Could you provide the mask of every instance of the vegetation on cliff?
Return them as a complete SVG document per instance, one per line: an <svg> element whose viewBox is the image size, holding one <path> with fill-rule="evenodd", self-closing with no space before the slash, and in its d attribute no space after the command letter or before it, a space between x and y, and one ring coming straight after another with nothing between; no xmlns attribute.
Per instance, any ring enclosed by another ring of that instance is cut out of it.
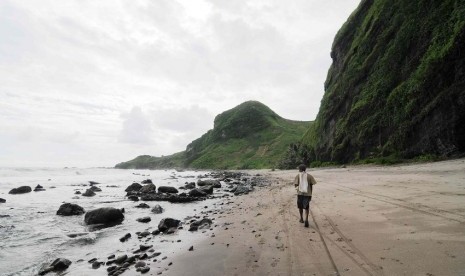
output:
<svg viewBox="0 0 465 276"><path fill-rule="evenodd" d="M299 154L302 160L317 162L336 162L341 163L380 158L387 161L402 158L414 158L418 156L451 156L465 152L465 76L465 4L461 1L448 0L438 1L420 0L416 1L404 0L393 1L383 0L363 0L337 34L333 43L331 54L333 62L329 70L325 84L325 92L318 115L313 125L307 132L299 147L289 154Z"/></svg>
<svg viewBox="0 0 465 276"><path fill-rule="evenodd" d="M311 123L287 120L279 116L268 107L257 101L248 101L232 109L219 114L214 121L214 128L189 144L184 152L164 157L140 156L130 161L117 164L116 168L166 168L181 167L217 169L252 169L276 167L284 155L288 146L300 140Z"/></svg>

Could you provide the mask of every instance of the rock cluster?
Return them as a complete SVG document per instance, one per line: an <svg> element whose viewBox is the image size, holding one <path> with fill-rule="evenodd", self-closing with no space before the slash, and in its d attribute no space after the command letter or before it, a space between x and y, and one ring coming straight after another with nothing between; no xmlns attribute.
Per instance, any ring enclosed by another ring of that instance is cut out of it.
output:
<svg viewBox="0 0 465 276"><path fill-rule="evenodd" d="M85 213L85 210L80 206L76 204L68 203L63 203L59 208L59 209L56 214L58 215L65 216L81 215Z"/></svg>

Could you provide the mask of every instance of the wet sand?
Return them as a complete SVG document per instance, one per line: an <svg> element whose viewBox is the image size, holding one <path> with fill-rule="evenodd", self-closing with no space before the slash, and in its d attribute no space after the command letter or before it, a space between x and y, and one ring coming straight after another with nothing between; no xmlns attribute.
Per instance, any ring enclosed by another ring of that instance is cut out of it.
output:
<svg viewBox="0 0 465 276"><path fill-rule="evenodd" d="M310 170L317 182L311 204L310 228L305 228L299 221L295 191L292 181L297 171L251 171L267 176L272 182L271 186L258 189L250 194L229 199L230 203L222 206L222 215L216 219L217 227L204 233L211 238L194 245L194 250L179 254L172 260L173 264L166 270L152 269L149 274L176 275L465 275L465 159L441 162L387 167L356 167Z"/></svg>

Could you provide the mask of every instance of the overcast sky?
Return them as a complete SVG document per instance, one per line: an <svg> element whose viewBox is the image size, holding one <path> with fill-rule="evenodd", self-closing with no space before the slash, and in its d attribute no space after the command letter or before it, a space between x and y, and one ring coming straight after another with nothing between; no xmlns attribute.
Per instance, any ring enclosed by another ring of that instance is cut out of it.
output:
<svg viewBox="0 0 465 276"><path fill-rule="evenodd" d="M361 0L175 0L65 0L25 0L17 1L1 0L0 8L0 166L111 166L142 154L165 155L184 150L187 144L213 127L213 120L216 115L247 100L259 100L283 117L295 120L313 120L316 116L324 90L323 85L331 61L330 50L335 34Z"/></svg>

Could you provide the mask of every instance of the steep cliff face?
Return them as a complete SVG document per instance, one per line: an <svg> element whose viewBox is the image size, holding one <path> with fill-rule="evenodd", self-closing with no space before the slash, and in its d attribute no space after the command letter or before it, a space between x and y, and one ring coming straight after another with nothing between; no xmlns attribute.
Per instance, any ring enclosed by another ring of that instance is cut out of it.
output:
<svg viewBox="0 0 465 276"><path fill-rule="evenodd" d="M303 139L303 144L309 147L310 160L345 162L372 157L395 155L405 158L411 158L419 155L428 154L447 156L465 152L465 2L449 0L438 1L428 0L399 0L395 1L381 0L364 0L339 31L333 43L331 54L333 60L325 84L325 92L317 119Z"/></svg>

